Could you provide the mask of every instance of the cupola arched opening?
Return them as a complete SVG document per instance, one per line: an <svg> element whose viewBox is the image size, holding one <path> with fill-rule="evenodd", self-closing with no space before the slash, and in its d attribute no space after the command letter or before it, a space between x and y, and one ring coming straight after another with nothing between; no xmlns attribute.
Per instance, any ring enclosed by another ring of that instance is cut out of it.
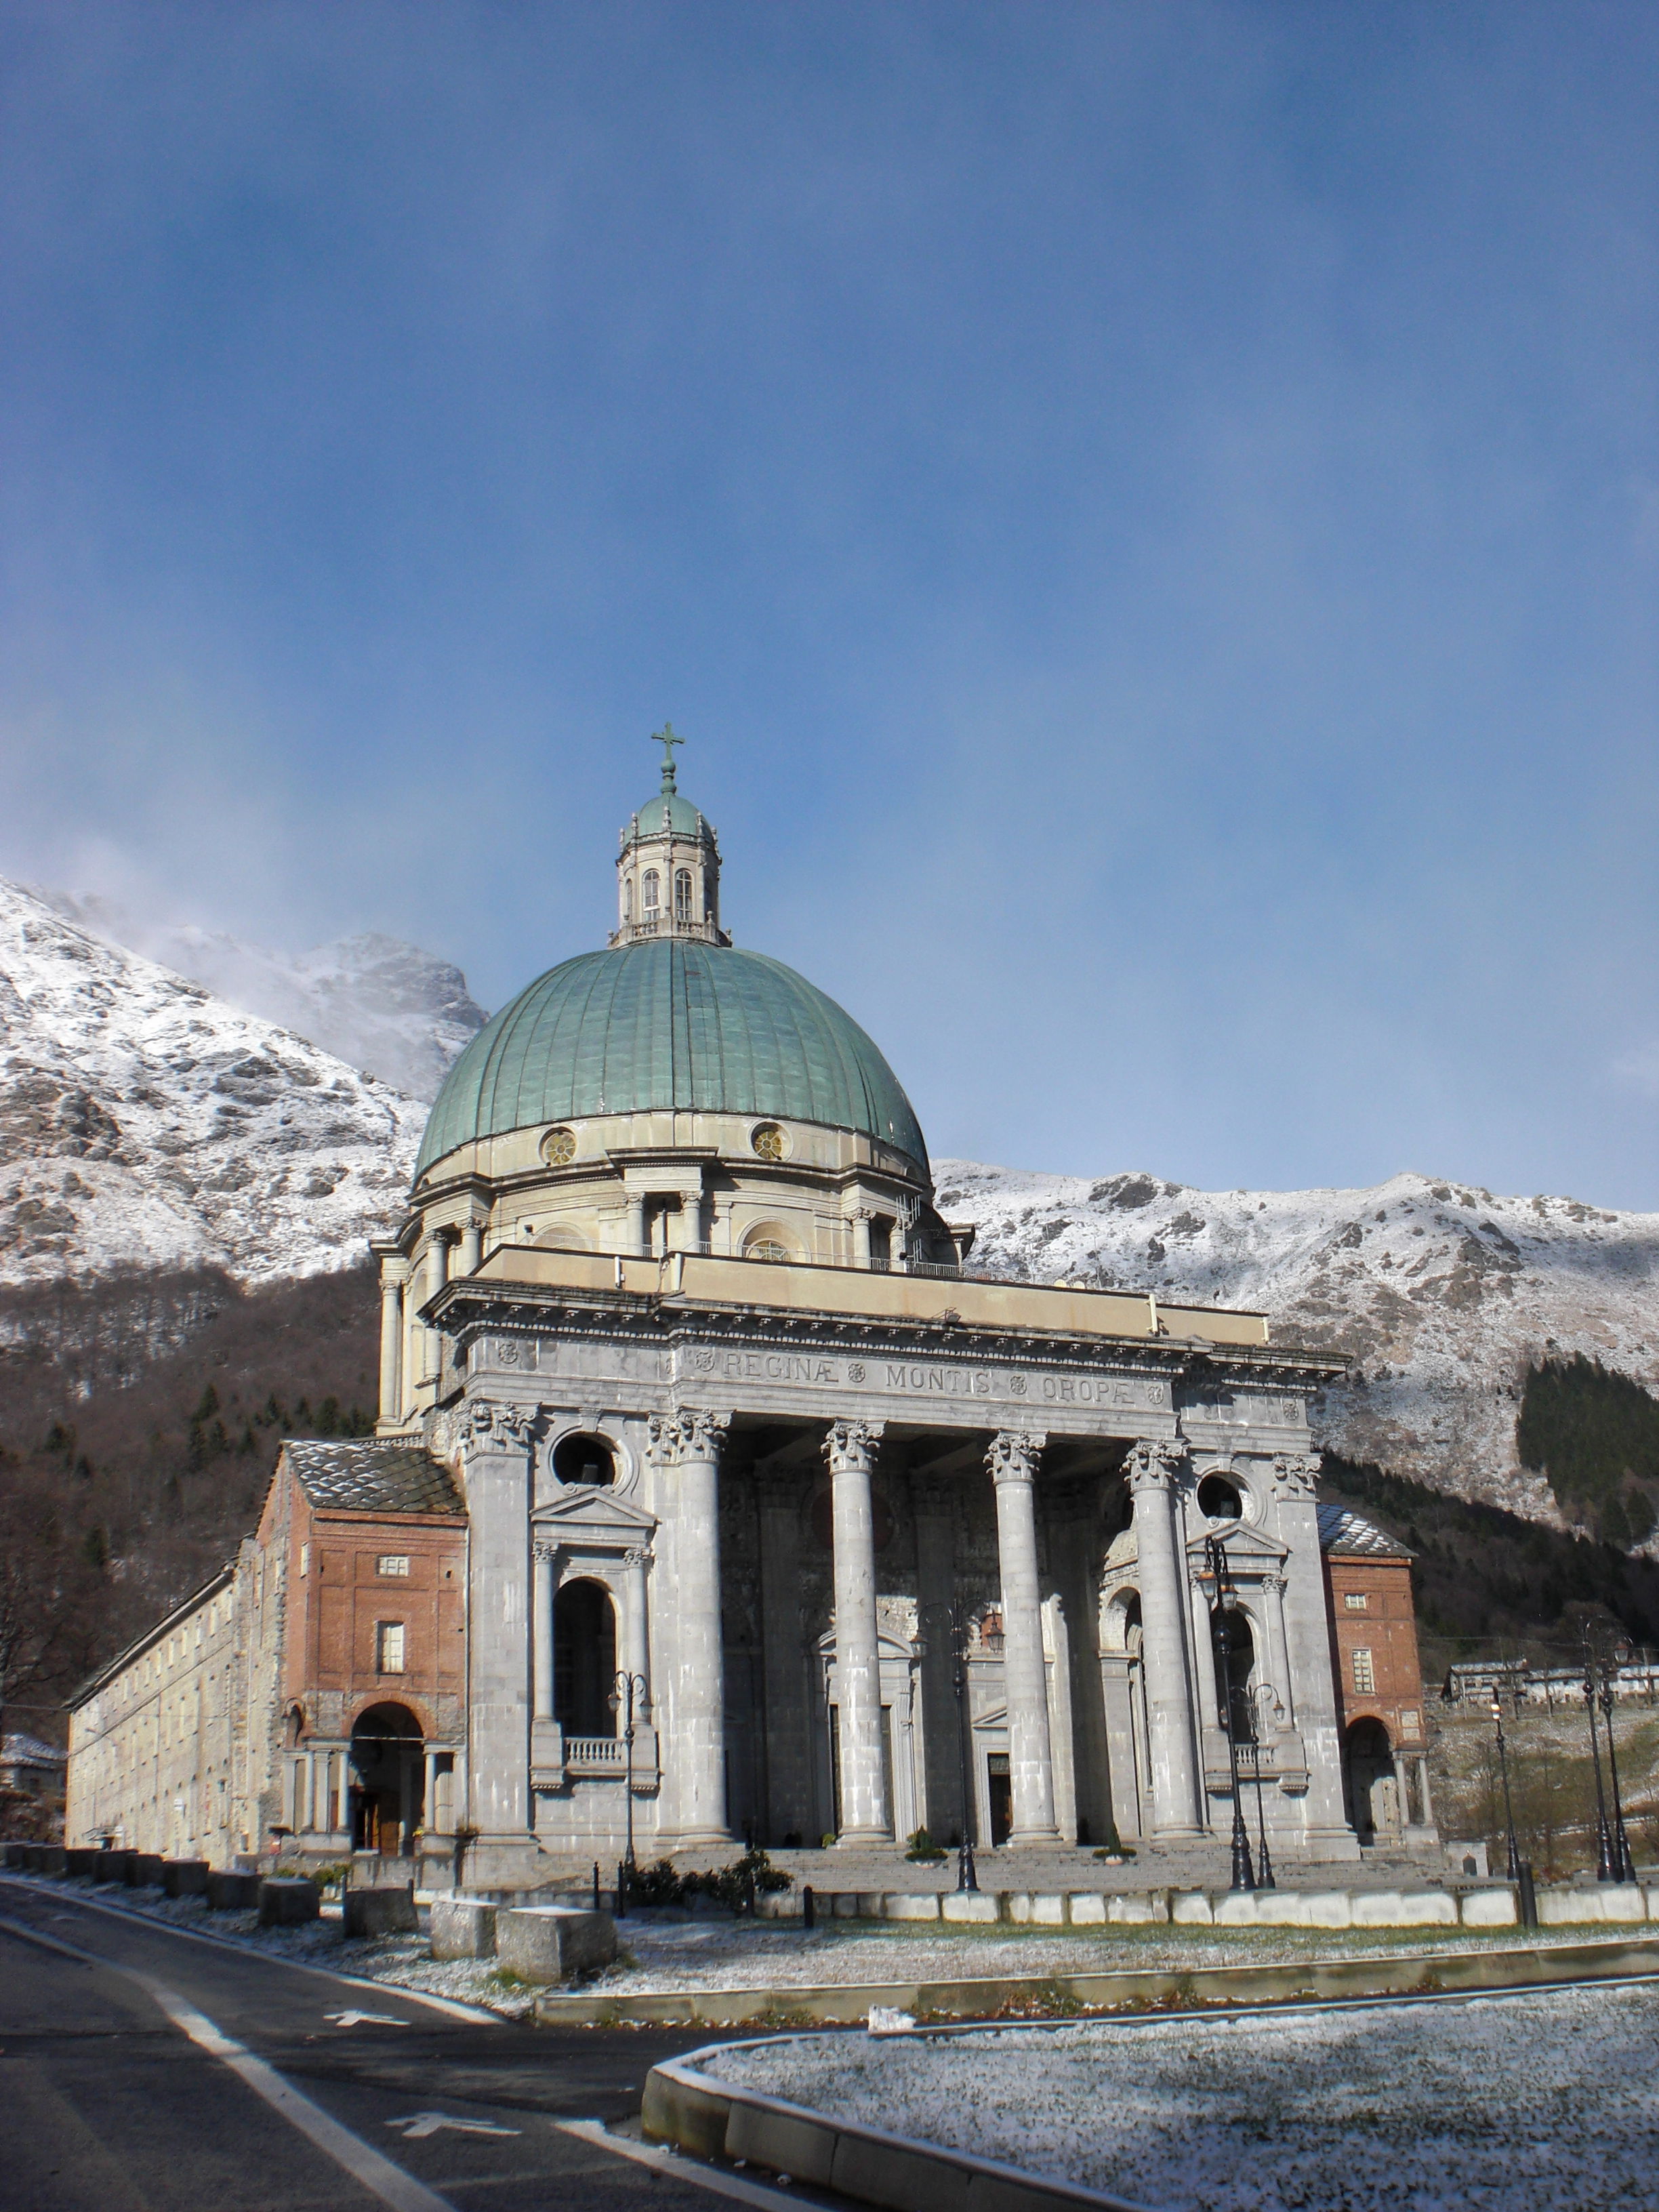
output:
<svg viewBox="0 0 1659 2212"><path fill-rule="evenodd" d="M646 915L653 915L659 909L660 902L660 879L657 868L648 868L644 872L642 879L642 905Z"/></svg>
<svg viewBox="0 0 1659 2212"><path fill-rule="evenodd" d="M692 900L692 878L690 869L681 868L676 871L674 877L674 907L677 921L686 922L691 919Z"/></svg>

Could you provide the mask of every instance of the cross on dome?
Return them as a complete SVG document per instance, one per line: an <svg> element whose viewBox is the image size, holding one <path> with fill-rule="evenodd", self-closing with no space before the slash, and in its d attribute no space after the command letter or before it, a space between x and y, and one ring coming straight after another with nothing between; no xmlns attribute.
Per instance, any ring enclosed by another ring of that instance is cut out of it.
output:
<svg viewBox="0 0 1659 2212"><path fill-rule="evenodd" d="M653 734L649 742L663 744L664 750L662 791L665 794L673 793L677 788L672 749L685 742L672 732L672 722L665 721L662 730Z"/></svg>

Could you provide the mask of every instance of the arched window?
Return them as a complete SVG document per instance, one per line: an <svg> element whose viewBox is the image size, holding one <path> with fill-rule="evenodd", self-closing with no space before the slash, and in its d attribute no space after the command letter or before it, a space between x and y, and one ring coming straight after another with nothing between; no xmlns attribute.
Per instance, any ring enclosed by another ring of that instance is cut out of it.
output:
<svg viewBox="0 0 1659 2212"><path fill-rule="evenodd" d="M616 1725L607 1702L614 1684L616 1671L616 1620L611 1594L600 1584L584 1577L566 1583L557 1590L555 1606L555 1714L567 1734L591 1737L613 1735Z"/></svg>
<svg viewBox="0 0 1659 2212"><path fill-rule="evenodd" d="M688 922L691 920L692 902L692 881L690 871L682 868L676 871L674 878L674 898L676 920L680 922Z"/></svg>
<svg viewBox="0 0 1659 2212"><path fill-rule="evenodd" d="M623 878L623 923L631 923L633 917L633 882L631 877Z"/></svg>
<svg viewBox="0 0 1659 2212"><path fill-rule="evenodd" d="M742 1245L742 1256L746 1259L774 1262L787 1262L795 1259L796 1254L786 1239L786 1232L780 1224L767 1222L752 1226L746 1234Z"/></svg>
<svg viewBox="0 0 1659 2212"><path fill-rule="evenodd" d="M642 880L642 902L645 914L648 917L655 914L659 905L659 874L654 867L645 872Z"/></svg>
<svg viewBox="0 0 1659 2212"><path fill-rule="evenodd" d="M1235 1742L1246 1743L1255 1741L1255 1706L1254 1686L1255 1660L1255 1640L1248 1617L1237 1607L1216 1607L1211 1623L1215 1665L1218 1709Z"/></svg>

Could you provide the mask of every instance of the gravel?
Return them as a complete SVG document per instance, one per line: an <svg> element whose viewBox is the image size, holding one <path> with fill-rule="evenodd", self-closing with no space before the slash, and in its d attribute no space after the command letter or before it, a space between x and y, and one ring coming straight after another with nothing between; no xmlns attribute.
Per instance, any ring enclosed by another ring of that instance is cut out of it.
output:
<svg viewBox="0 0 1659 2212"><path fill-rule="evenodd" d="M714 2053L701 2063L709 2073L832 2114L1182 2212L1595 2212L1659 2205L1659 1990L1644 1985L1321 2012L1289 2019L1215 2018L929 2036L807 2035Z"/></svg>

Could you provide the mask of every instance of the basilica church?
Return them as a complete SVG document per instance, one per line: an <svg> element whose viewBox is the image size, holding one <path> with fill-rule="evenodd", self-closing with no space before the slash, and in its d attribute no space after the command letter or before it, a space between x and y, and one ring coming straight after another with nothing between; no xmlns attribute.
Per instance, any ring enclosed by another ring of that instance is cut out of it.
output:
<svg viewBox="0 0 1659 2212"><path fill-rule="evenodd" d="M375 1249L380 1275L380 1423L374 1441L287 1446L258 1530L217 1581L87 1686L73 1715L69 1832L220 1861L278 1839L295 1853L465 1854L469 1881L519 1887L572 1863L729 1845L878 1844L918 1829L984 1845L1191 1839L1228 1832L1241 1757L1275 1854L1334 1861L1359 1854L1341 1737L1345 1720L1307 1407L1341 1362L1272 1342L1261 1315L1162 1304L1152 1293L1012 1281L975 1272L973 1225L940 1217L918 1118L884 1052L845 1011L781 962L736 946L724 922L716 830L681 791L666 732L660 787L623 827L610 938L530 981L461 1054L432 1109L400 1230ZM1404 1701L1370 1711L1402 1788L1398 1826L1427 1832L1427 1802L1411 1789L1421 1714ZM1218 1600L1231 1627L1230 1672L1215 1661Z"/></svg>

